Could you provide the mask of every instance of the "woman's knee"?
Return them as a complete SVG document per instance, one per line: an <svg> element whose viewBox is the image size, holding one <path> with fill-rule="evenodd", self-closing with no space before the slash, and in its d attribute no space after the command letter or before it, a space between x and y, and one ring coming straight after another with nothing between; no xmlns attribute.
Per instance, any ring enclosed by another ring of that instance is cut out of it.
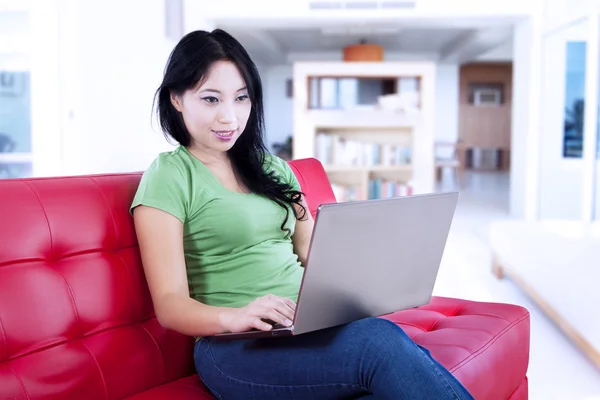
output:
<svg viewBox="0 0 600 400"><path fill-rule="evenodd" d="M377 370L394 370L401 371L405 365L412 365L414 360L421 357L416 344L404 332L401 328L391 321L380 318L369 318L349 324L346 339L347 350L356 352L354 359L360 360L359 367L365 380L364 387L369 387L367 377L372 377Z"/></svg>
<svg viewBox="0 0 600 400"><path fill-rule="evenodd" d="M388 320L381 318L367 318L352 323L352 334L357 337L361 337L363 342L367 345L374 346L374 350L389 351L389 346L398 347L402 347L407 346L412 347L416 346L410 337L396 324Z"/></svg>
<svg viewBox="0 0 600 400"><path fill-rule="evenodd" d="M351 323L349 326L351 326L359 332L368 335L374 335L374 334L387 336L389 335L394 336L399 335L403 335L404 333L400 327L393 322L383 318L373 317L369 317Z"/></svg>

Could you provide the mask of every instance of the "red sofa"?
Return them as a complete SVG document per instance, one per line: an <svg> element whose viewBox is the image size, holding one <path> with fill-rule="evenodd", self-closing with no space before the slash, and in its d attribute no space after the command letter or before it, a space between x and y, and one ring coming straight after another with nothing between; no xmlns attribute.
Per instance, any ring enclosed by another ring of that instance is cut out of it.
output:
<svg viewBox="0 0 600 400"><path fill-rule="evenodd" d="M212 398L195 373L192 358L192 339L162 328L156 320L144 277L132 222L128 209L140 178L140 173L76 177L0 180L0 400L55 400L113 400L120 399L139 400L180 399L199 400ZM484 303L436 297L429 305L384 316L403 327L414 340L424 346L463 383L477 399L528 399L527 373L529 355L529 312L515 305ZM320 163L313 159L291 161L313 214L318 204L335 201L330 185Z"/></svg>

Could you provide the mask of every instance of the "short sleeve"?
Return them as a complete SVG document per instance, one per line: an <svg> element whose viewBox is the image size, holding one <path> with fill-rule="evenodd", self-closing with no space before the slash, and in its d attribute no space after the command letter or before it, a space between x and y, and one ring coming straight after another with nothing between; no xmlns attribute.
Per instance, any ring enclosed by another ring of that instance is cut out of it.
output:
<svg viewBox="0 0 600 400"><path fill-rule="evenodd" d="M280 175L284 182L292 186L293 190L301 191L301 187L298 180L293 171L289 165L286 161L280 158L273 155L272 160L273 169Z"/></svg>
<svg viewBox="0 0 600 400"><path fill-rule="evenodd" d="M188 199L184 175L176 165L169 161L158 157L144 173L142 177L130 209L130 213L133 214L134 208L140 205L148 206L160 209L174 216L184 223L186 219Z"/></svg>

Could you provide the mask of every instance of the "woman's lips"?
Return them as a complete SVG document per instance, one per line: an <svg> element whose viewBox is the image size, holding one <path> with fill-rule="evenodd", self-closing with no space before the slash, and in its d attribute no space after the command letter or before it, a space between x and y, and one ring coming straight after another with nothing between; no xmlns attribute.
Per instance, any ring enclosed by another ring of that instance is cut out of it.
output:
<svg viewBox="0 0 600 400"><path fill-rule="evenodd" d="M228 141L232 139L235 132L235 130L225 130L217 131L213 130L218 139L225 141Z"/></svg>

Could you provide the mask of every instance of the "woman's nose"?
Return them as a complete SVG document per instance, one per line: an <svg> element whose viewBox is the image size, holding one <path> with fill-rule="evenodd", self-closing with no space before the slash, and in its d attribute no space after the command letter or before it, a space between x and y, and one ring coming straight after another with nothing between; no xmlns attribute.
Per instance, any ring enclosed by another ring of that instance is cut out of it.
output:
<svg viewBox="0 0 600 400"><path fill-rule="evenodd" d="M236 119L234 106L232 105L223 104L219 111L218 118L219 122L225 124L234 122Z"/></svg>

